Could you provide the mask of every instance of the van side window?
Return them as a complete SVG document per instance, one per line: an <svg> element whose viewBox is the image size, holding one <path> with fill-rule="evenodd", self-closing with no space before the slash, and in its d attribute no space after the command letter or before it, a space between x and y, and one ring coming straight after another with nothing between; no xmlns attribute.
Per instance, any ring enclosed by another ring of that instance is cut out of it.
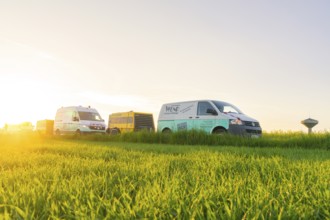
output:
<svg viewBox="0 0 330 220"><path fill-rule="evenodd" d="M200 115L212 115L212 114L210 111L208 114L208 111L207 113L208 109L214 112L216 112L212 105L208 102L199 102L198 105L198 109L197 114Z"/></svg>

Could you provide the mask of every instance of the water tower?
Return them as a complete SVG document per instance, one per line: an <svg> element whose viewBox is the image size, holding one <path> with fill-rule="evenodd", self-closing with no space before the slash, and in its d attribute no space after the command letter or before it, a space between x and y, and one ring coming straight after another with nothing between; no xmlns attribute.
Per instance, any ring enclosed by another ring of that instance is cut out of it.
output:
<svg viewBox="0 0 330 220"><path fill-rule="evenodd" d="M308 128L308 133L311 134L312 132L312 128L319 123L318 122L318 121L314 119L309 118L307 119L306 119L300 122Z"/></svg>

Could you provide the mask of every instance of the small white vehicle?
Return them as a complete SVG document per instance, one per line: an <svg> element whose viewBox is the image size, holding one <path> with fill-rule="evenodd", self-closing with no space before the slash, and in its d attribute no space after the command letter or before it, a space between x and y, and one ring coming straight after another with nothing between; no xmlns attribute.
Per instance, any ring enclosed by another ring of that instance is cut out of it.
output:
<svg viewBox="0 0 330 220"><path fill-rule="evenodd" d="M158 121L158 126L157 130L160 132L169 132L183 130L190 130L192 129L203 130L208 133L215 134L227 133L255 137L260 137L262 133L262 130L258 121L246 115L236 107L233 105L222 101L206 100L197 100L195 101L191 101L172 103L164 104L161 108Z"/></svg>
<svg viewBox="0 0 330 220"><path fill-rule="evenodd" d="M88 107L76 106L72 106L68 107L63 107L58 109L55 117L54 128L54 132L56 135L67 134L72 134L95 133L105 133L106 129L105 123L96 109Z"/></svg>

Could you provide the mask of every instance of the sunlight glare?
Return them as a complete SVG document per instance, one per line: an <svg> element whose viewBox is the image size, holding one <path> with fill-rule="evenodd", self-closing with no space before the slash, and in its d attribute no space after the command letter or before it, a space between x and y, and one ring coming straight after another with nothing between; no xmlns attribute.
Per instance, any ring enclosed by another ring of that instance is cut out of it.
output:
<svg viewBox="0 0 330 220"><path fill-rule="evenodd" d="M1 102L3 103L1 111L0 120L0 128L6 123L20 123L25 121L29 121L35 124L36 120L43 119L50 113L55 112L52 106L52 102L53 94L52 87L44 82L33 79L27 79L23 77L18 78L12 77L8 77L3 80L0 86Z"/></svg>

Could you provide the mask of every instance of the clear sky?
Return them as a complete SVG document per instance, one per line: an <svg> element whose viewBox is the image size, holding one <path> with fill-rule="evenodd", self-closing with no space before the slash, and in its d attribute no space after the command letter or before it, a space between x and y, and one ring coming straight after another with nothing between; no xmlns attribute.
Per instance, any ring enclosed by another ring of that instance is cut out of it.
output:
<svg viewBox="0 0 330 220"><path fill-rule="evenodd" d="M17 123L25 121L35 122L42 119L53 119L58 108L62 106L78 105L95 107L107 121L109 113L130 110L152 112L156 121L162 104L168 102L201 99L215 99L229 102L236 105L246 114L259 120L264 130L270 131L277 130L307 130L299 122L309 117L320 120L315 130L330 130L330 0L320 0L232 1L216 0L212 1L176 0L161 1L133 0L122 1L100 0L87 1L73 0L32 0L28 1L4 0L0 3L0 128L6 123Z"/></svg>

